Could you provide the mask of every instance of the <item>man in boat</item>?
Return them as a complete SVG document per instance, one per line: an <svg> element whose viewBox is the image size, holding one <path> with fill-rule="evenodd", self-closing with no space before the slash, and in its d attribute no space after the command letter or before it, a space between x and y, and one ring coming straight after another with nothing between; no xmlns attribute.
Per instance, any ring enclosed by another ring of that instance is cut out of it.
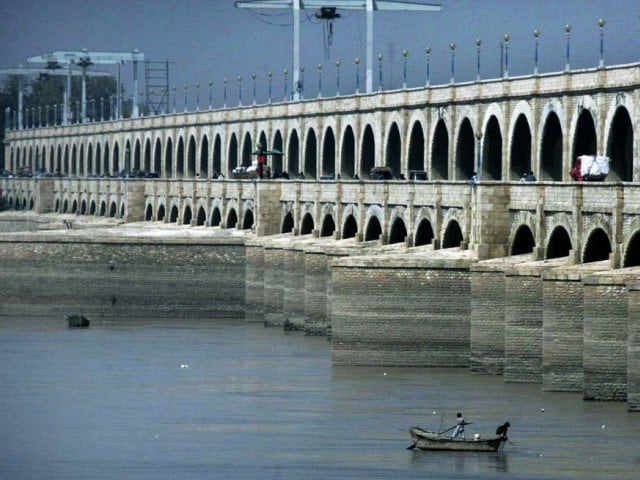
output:
<svg viewBox="0 0 640 480"><path fill-rule="evenodd" d="M454 430L451 438L455 438L457 436L461 434L463 439L465 439L464 430L464 426L468 424L463 418L461 413L457 413L456 418L456 426Z"/></svg>
<svg viewBox="0 0 640 480"><path fill-rule="evenodd" d="M508 421L503 424L497 427L496 434L496 435L500 437L505 441L509 440L508 439L507 434L509 426L510 428L510 424Z"/></svg>

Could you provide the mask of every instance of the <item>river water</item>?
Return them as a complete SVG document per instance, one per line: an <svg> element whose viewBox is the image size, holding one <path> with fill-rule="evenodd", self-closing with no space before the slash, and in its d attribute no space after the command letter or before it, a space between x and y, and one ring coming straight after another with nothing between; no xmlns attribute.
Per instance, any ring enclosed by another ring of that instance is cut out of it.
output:
<svg viewBox="0 0 640 480"><path fill-rule="evenodd" d="M584 403L578 394L542 393L539 385L504 384L500 377L473 375L462 369L373 368L332 367L330 360L330 343L324 338L306 337L239 321L94 320L89 329L68 329L62 319L0 319L0 479L319 479L472 478L529 479L636 479L640 470L640 414L627 413L625 403ZM466 433L492 433L498 424L511 421L510 440L502 453L446 453L411 451L407 428L415 424L435 428L452 425L457 410L471 423Z"/></svg>

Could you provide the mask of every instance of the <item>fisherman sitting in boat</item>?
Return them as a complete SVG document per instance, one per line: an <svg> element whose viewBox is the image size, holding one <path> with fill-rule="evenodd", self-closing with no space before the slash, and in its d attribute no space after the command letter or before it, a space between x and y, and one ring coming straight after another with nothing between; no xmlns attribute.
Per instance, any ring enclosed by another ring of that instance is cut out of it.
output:
<svg viewBox="0 0 640 480"><path fill-rule="evenodd" d="M496 435L500 437L503 441L507 441L508 439L507 434L509 426L510 428L510 424L508 421L503 424L499 426L498 427L496 431Z"/></svg>
<svg viewBox="0 0 640 480"><path fill-rule="evenodd" d="M463 418L461 413L457 413L456 418L456 427L454 430L451 438L454 438L461 434L463 439L465 439L464 428L464 426L468 424Z"/></svg>

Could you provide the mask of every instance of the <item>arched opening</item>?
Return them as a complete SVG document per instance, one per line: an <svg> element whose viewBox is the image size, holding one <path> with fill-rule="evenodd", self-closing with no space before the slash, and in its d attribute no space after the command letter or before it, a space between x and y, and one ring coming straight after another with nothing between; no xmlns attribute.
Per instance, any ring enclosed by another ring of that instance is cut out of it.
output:
<svg viewBox="0 0 640 480"><path fill-rule="evenodd" d="M196 226L202 226L206 224L206 214L205 210L203 206L200 206L198 210L196 221Z"/></svg>
<svg viewBox="0 0 640 480"><path fill-rule="evenodd" d="M345 218L341 236L344 239L351 238L355 237L358 232L358 226L354 216L350 214Z"/></svg>
<svg viewBox="0 0 640 480"><path fill-rule="evenodd" d="M233 169L238 165L238 142L235 133L233 133L230 138L228 154L227 173L227 177L231 178Z"/></svg>
<svg viewBox="0 0 640 480"><path fill-rule="evenodd" d="M78 175L80 176L84 176L85 172L85 166L84 149L84 145L80 145L79 153L78 170Z"/></svg>
<svg viewBox="0 0 640 480"><path fill-rule="evenodd" d="M288 170L290 174L297 175L300 170L299 167L299 140L297 130L293 129L290 135L288 150Z"/></svg>
<svg viewBox="0 0 640 480"><path fill-rule="evenodd" d="M91 143L90 143L88 147L87 154L87 175L94 175L93 156L93 147Z"/></svg>
<svg viewBox="0 0 640 480"><path fill-rule="evenodd" d="M610 129L608 142L607 155L612 159L608 179L612 181L633 181L633 147L634 137L633 128L629 114L626 108L622 107L618 107L614 116Z"/></svg>
<svg viewBox="0 0 640 480"><path fill-rule="evenodd" d="M106 203L107 202L103 201L100 203L100 207L99 216L105 216L106 214Z"/></svg>
<svg viewBox="0 0 640 480"><path fill-rule="evenodd" d="M81 203L80 211L80 215L86 215L87 209L87 205L85 200L84 199Z"/></svg>
<svg viewBox="0 0 640 480"><path fill-rule="evenodd" d="M158 208L157 216L157 220L159 221L163 221L165 217L165 209L164 205L160 205Z"/></svg>
<svg viewBox="0 0 640 480"><path fill-rule="evenodd" d="M583 109L579 115L573 143L572 160L582 155L596 155L597 149L597 139L594 119L591 113L588 109Z"/></svg>
<svg viewBox="0 0 640 480"><path fill-rule="evenodd" d="M392 171L393 178L399 178L402 173L401 158L401 142L399 130L397 125L394 121L390 128L387 140L386 151L386 164Z"/></svg>
<svg viewBox="0 0 640 480"><path fill-rule="evenodd" d="M108 176L111 172L110 167L109 160L110 162L109 144L105 143L102 166L102 173L104 176Z"/></svg>
<svg viewBox="0 0 640 480"><path fill-rule="evenodd" d="M332 215L328 214L324 218L322 224L320 234L321 237L327 237L333 235L335 228L335 223Z"/></svg>
<svg viewBox="0 0 640 480"><path fill-rule="evenodd" d="M187 205L184 210L183 219L182 225L189 225L191 224L192 216L192 212L191 207Z"/></svg>
<svg viewBox="0 0 640 480"><path fill-rule="evenodd" d="M29 210L33 210L34 206L34 201L32 197L29 201Z"/></svg>
<svg viewBox="0 0 640 480"><path fill-rule="evenodd" d="M213 209L211 221L211 225L212 227L216 227L220 225L221 221L221 214L220 210L217 207Z"/></svg>
<svg viewBox="0 0 640 480"><path fill-rule="evenodd" d="M487 124L485 133L483 137L482 168L481 178L484 180L502 180L502 136L499 123L495 116L491 116Z"/></svg>
<svg viewBox="0 0 640 480"><path fill-rule="evenodd" d="M150 173L151 171L151 143L150 139L147 139L145 143L144 156L144 160L142 170L145 173Z"/></svg>
<svg viewBox="0 0 640 480"><path fill-rule="evenodd" d="M294 225L294 221L293 216L291 212L288 212L285 216L282 222L281 233L288 233L293 231Z"/></svg>
<svg viewBox="0 0 640 480"><path fill-rule="evenodd" d="M162 160L161 142L159 138L158 138L155 143L154 155L153 172L161 176L162 170L161 166Z"/></svg>
<svg viewBox="0 0 640 480"><path fill-rule="evenodd" d="M179 208L175 205L171 207L169 218L169 223L176 223L178 218L179 213L178 209Z"/></svg>
<svg viewBox="0 0 640 480"><path fill-rule="evenodd" d="M525 114L520 114L517 119L514 127L511 147L510 170L510 178L512 181L520 179L525 174L531 170L531 147L532 137L530 127Z"/></svg>
<svg viewBox="0 0 640 480"><path fill-rule="evenodd" d="M442 247L443 249L460 247L463 240L462 232L459 225L457 221L451 220L448 224L443 237Z"/></svg>
<svg viewBox="0 0 640 480"><path fill-rule="evenodd" d="M117 212L117 204L114 202L112 202L110 206L109 216L110 218L114 218L116 216Z"/></svg>
<svg viewBox="0 0 640 480"><path fill-rule="evenodd" d="M570 237L566 230L561 226L555 227L550 236L546 250L546 258L549 259L565 257L569 255L572 245Z"/></svg>
<svg viewBox="0 0 640 480"><path fill-rule="evenodd" d="M448 178L449 137L448 131L444 121L440 119L437 124L435 130L432 143L431 176L432 180L447 180Z"/></svg>
<svg viewBox="0 0 640 480"><path fill-rule="evenodd" d="M283 162L283 154L274 154L271 156L272 170L272 174L279 174L284 171ZM281 132L279 130L275 132L273 143L273 151L283 152L283 140Z"/></svg>
<svg viewBox="0 0 640 480"><path fill-rule="evenodd" d="M177 178L185 178L184 163L184 156L185 158L184 149L184 142L181 136L178 141L176 156L176 174Z"/></svg>
<svg viewBox="0 0 640 480"><path fill-rule="evenodd" d="M134 150L133 172L139 172L141 169L141 148L139 140L136 140Z"/></svg>
<svg viewBox="0 0 640 480"><path fill-rule="evenodd" d="M196 146L195 139L192 135L189 138L187 153L187 168L185 178L194 178L196 171Z"/></svg>
<svg viewBox="0 0 640 480"><path fill-rule="evenodd" d="M531 253L535 245L535 240L532 232L528 225L520 225L516 231L511 248L511 255L517 255Z"/></svg>
<svg viewBox="0 0 640 480"><path fill-rule="evenodd" d="M62 174L66 176L67 174L68 176L70 171L69 168L69 149L68 145L65 145L64 150L64 154L62 170Z"/></svg>
<svg viewBox="0 0 640 480"><path fill-rule="evenodd" d="M230 209L230 210L227 216L226 227L227 228L236 228L236 226L238 222L238 218L235 209Z"/></svg>
<svg viewBox="0 0 640 480"><path fill-rule="evenodd" d="M609 238L606 232L600 228L595 228L590 234L585 245L583 257L583 263L595 262L597 261L608 260L612 250Z"/></svg>
<svg viewBox="0 0 640 480"><path fill-rule="evenodd" d="M114 146L113 153L112 162L111 173L115 173L120 171L119 162L119 146L117 142L116 142Z"/></svg>
<svg viewBox="0 0 640 480"><path fill-rule="evenodd" d="M70 175L72 176L76 176L77 174L77 160L76 149L76 145L72 146L71 164L71 168Z"/></svg>
<svg viewBox="0 0 640 480"><path fill-rule="evenodd" d="M249 209L245 211L243 220L242 225L242 229L245 230L249 230L253 228L254 222L254 216L252 210Z"/></svg>
<svg viewBox="0 0 640 480"><path fill-rule="evenodd" d="M96 205L95 201L91 201L90 204L89 211L89 215L95 215L96 211Z"/></svg>
<svg viewBox="0 0 640 480"><path fill-rule="evenodd" d="M251 136L249 132L247 132L244 137L242 151L242 165L246 167L251 166L252 162L252 140Z"/></svg>
<svg viewBox="0 0 640 480"><path fill-rule="evenodd" d="M369 217L370 218L365 231L365 241L378 240L382 234L382 230L380 222L376 216Z"/></svg>
<svg viewBox="0 0 640 480"><path fill-rule="evenodd" d="M316 169L317 159L317 144L316 135L314 130L310 128L307 134L305 150L304 167L304 173L306 178L311 178L315 179L317 175Z"/></svg>
<svg viewBox="0 0 640 480"><path fill-rule="evenodd" d="M213 158L213 170L212 174L214 175L223 173L222 168L222 161L221 142L221 138L219 134L217 134L214 141Z"/></svg>
<svg viewBox="0 0 640 480"><path fill-rule="evenodd" d="M199 169L195 172L203 178L208 178L209 174L209 160L208 162L209 155L208 136L204 135L201 142L200 153L200 162Z"/></svg>
<svg viewBox="0 0 640 480"><path fill-rule="evenodd" d="M146 208L145 215L145 221L151 221L153 216L153 212L152 205L150 204L148 204Z"/></svg>
<svg viewBox="0 0 640 480"><path fill-rule="evenodd" d="M632 236L627 245L625 254L623 262L623 267L627 268L628 267L640 266L640 231L636 231Z"/></svg>
<svg viewBox="0 0 640 480"><path fill-rule="evenodd" d="M550 112L546 119L542 134L541 155L540 162L541 166L540 171L540 179L544 181L561 181L563 177L562 159L563 151L563 135L559 119L555 112Z"/></svg>
<svg viewBox="0 0 640 480"><path fill-rule="evenodd" d="M460 180L470 179L472 177L475 170L474 153L475 139L470 120L466 117L461 123L458 135L456 149L456 170L455 179Z"/></svg>
<svg viewBox="0 0 640 480"><path fill-rule="evenodd" d="M409 149L408 162L409 170L425 171L424 145L425 141L422 125L418 120L413 125L409 141Z"/></svg>
<svg viewBox="0 0 640 480"><path fill-rule="evenodd" d="M301 226L301 235L306 235L312 233L314 229L314 222L312 217L310 213L307 213L303 218Z"/></svg>
<svg viewBox="0 0 640 480"><path fill-rule="evenodd" d="M365 128L362 140L361 155L361 163L360 178L368 178L371 171L375 165L375 138L371 126L367 125Z"/></svg>
<svg viewBox="0 0 640 480"><path fill-rule="evenodd" d="M72 203L71 209L71 213L74 214L78 211L77 210L78 205L77 200L74 199ZM24 206L26 206L26 198L24 201Z"/></svg>
<svg viewBox="0 0 640 480"><path fill-rule="evenodd" d="M351 126L347 126L344 133L341 151L341 165L340 174L342 178L347 179L353 178L355 174L355 138Z"/></svg>
<svg viewBox="0 0 640 480"><path fill-rule="evenodd" d="M414 243L415 246L429 245L433 242L434 234L430 221L426 219L422 219L418 225L415 236Z"/></svg>
<svg viewBox="0 0 640 480"><path fill-rule="evenodd" d="M406 228L405 223L402 218L396 217L391 226L389 234L389 244L400 243L404 243L407 236L407 232Z"/></svg>
<svg viewBox="0 0 640 480"><path fill-rule="evenodd" d="M124 218L125 216L125 203L122 203L120 209L120 218Z"/></svg>
<svg viewBox="0 0 640 480"><path fill-rule="evenodd" d="M326 129L324 137L322 153L322 176L329 176L335 178L336 169L335 168L335 139L333 131L330 127Z"/></svg>
<svg viewBox="0 0 640 480"><path fill-rule="evenodd" d="M96 145L95 160L95 174L98 176L102 176L104 173L102 161L101 150L101 146L99 143Z"/></svg>
<svg viewBox="0 0 640 480"><path fill-rule="evenodd" d="M172 138L167 138L167 144L165 152L165 174L166 178L173 178L173 153Z"/></svg>

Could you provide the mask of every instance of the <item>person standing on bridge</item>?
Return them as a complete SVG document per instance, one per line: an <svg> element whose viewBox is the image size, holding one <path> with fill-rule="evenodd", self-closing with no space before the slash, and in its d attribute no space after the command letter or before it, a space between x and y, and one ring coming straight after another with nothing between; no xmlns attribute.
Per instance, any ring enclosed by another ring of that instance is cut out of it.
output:
<svg viewBox="0 0 640 480"><path fill-rule="evenodd" d="M257 146L258 147L257 162L257 170L258 176L261 180L263 178L264 170L264 168L266 164L267 157L264 148L260 142Z"/></svg>

